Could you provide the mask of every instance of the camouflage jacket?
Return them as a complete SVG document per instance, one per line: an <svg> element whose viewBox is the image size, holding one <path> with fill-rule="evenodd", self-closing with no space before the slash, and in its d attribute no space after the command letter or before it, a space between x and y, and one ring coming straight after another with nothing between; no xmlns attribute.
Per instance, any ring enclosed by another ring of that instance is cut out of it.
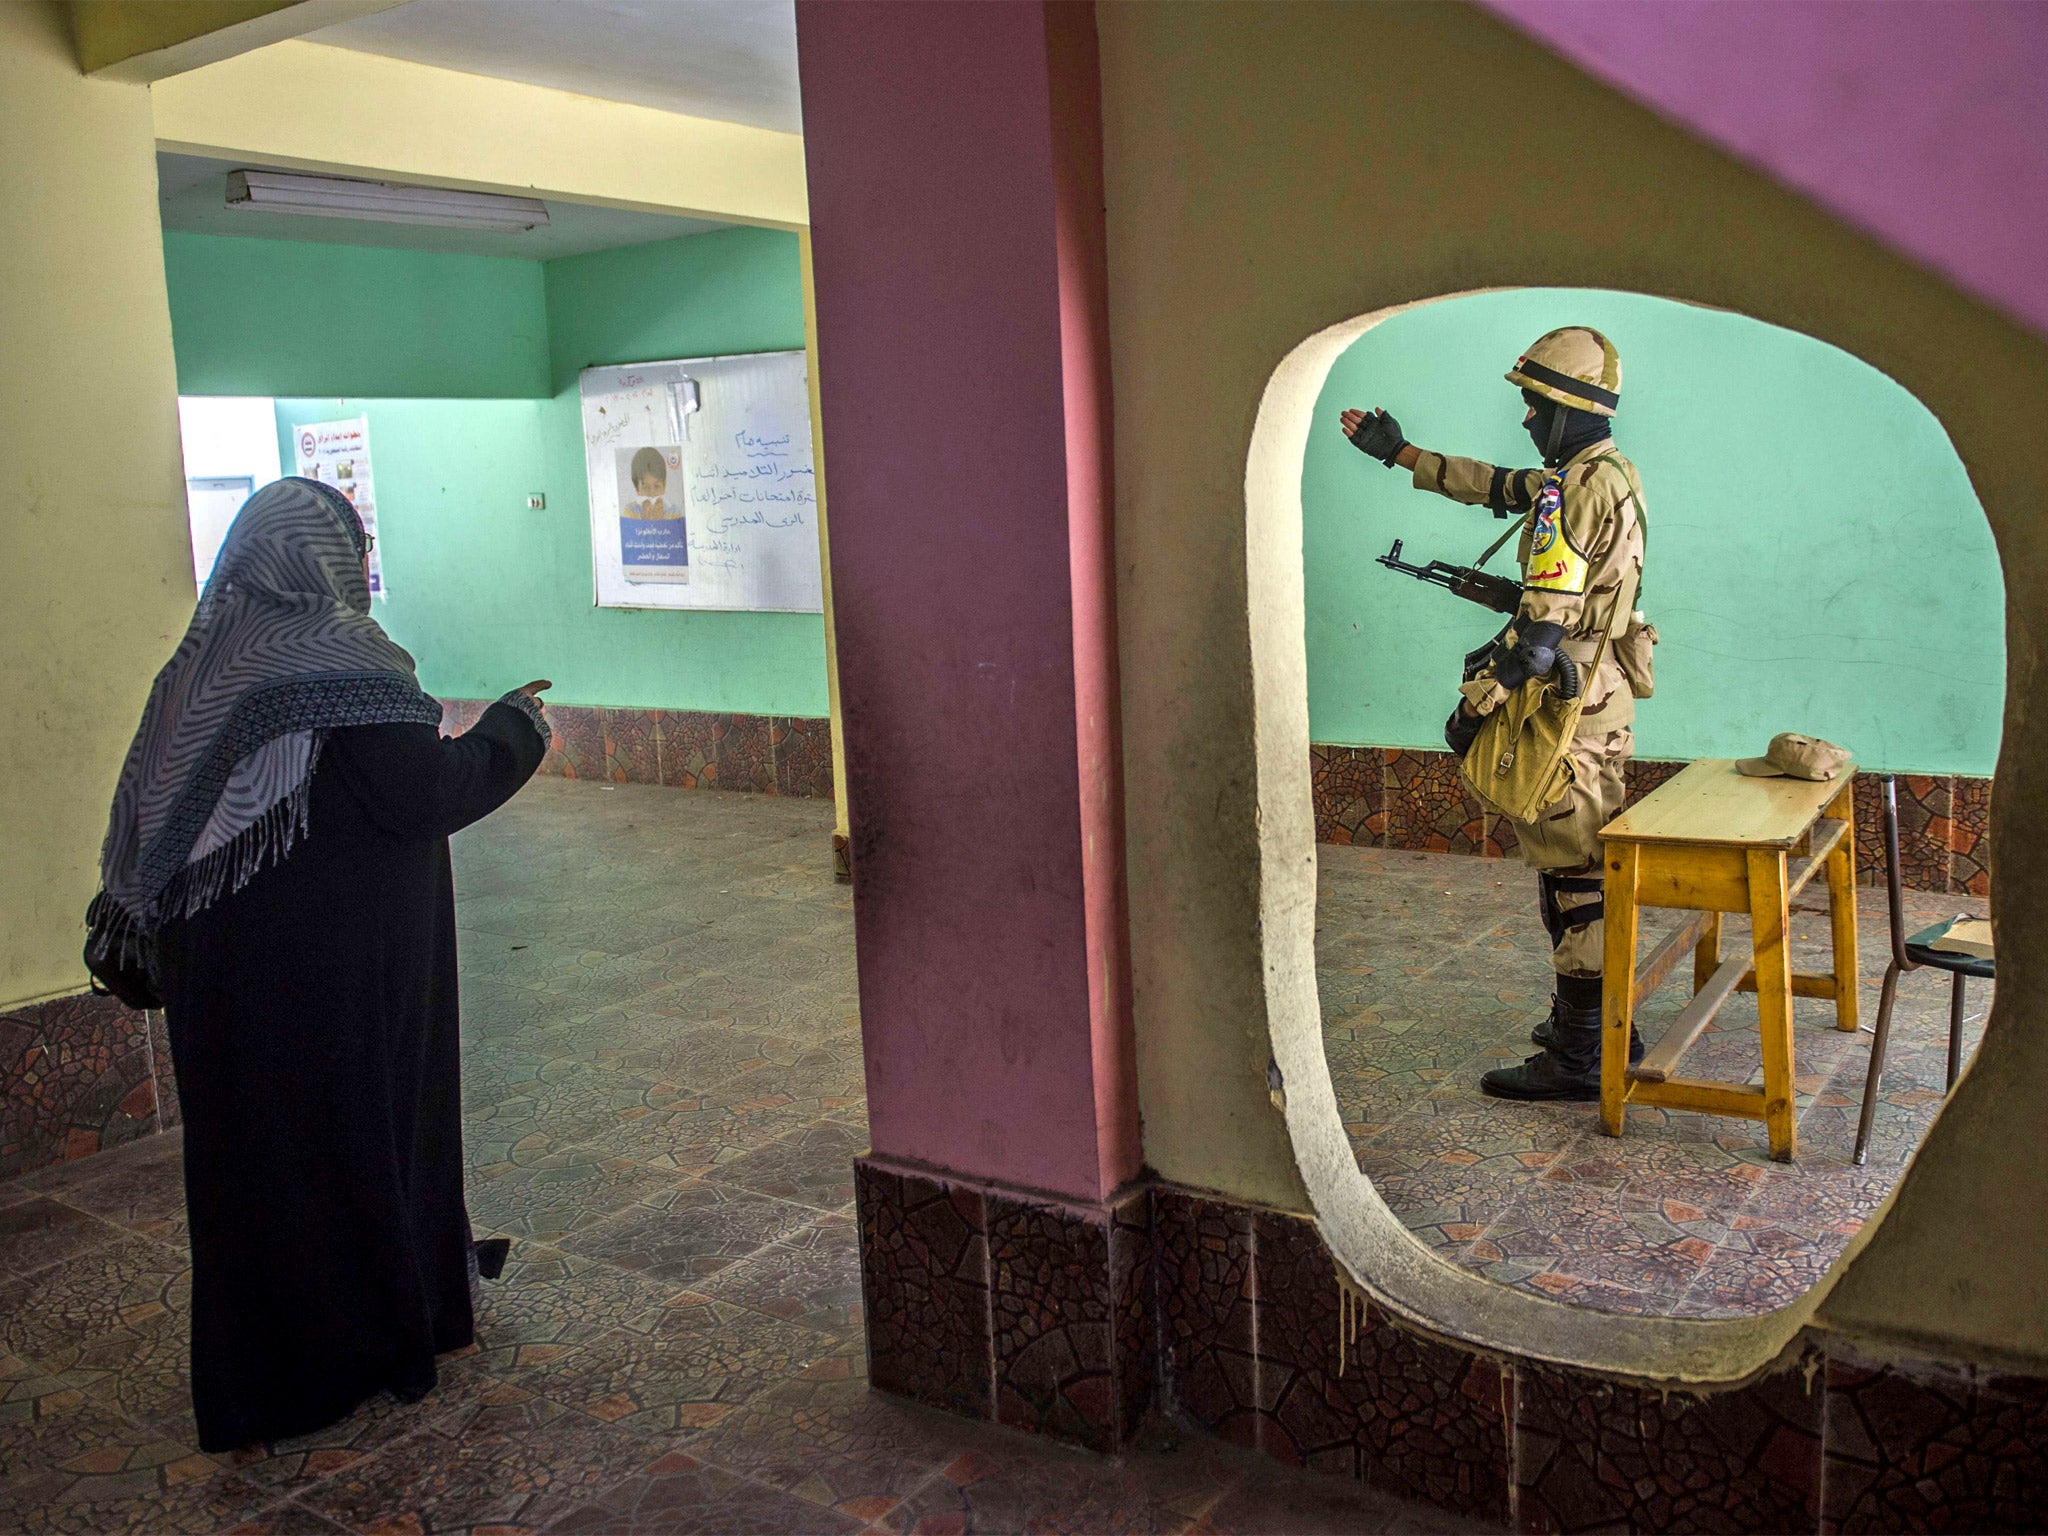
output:
<svg viewBox="0 0 2048 1536"><path fill-rule="evenodd" d="M1465 504L1490 506L1497 514L1523 513L1517 556L1525 591L1510 630L1545 620L1565 626L1567 650L1583 667L1592 661L1604 633L1619 641L1634 608L1644 560L1646 520L1637 470L1607 439L1581 450L1556 471L1502 468L1471 459L1421 451L1413 473L1413 485ZM1633 721L1635 701L1610 645L1597 677L1590 679L1578 735L1610 732ZM1501 688L1467 685L1467 696L1481 713L1489 712L1504 695ZM1478 681L1491 682L1490 667Z"/></svg>

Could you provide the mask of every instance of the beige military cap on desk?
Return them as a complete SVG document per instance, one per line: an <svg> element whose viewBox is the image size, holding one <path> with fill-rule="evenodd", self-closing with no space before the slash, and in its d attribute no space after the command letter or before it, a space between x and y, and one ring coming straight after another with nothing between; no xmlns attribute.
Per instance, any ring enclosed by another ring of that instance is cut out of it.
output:
<svg viewBox="0 0 2048 1536"><path fill-rule="evenodd" d="M1739 773L1755 777L1790 777L1812 781L1826 781L1835 778L1851 759L1851 753L1828 741L1795 733L1781 733L1772 739L1764 756L1737 760Z"/></svg>

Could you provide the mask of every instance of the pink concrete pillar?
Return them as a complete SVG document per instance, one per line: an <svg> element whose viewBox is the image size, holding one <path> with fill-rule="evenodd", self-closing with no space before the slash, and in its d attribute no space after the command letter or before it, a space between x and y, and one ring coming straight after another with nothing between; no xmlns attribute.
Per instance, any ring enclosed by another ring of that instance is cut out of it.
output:
<svg viewBox="0 0 2048 1536"><path fill-rule="evenodd" d="M1008 0L947 5L800 0L797 9L817 300L820 383L872 1151L856 1168L871 1382L964 1413L1113 1449L1126 1442L1152 1397L1149 1201L1140 1173L1124 905L1100 108L1093 6Z"/></svg>
<svg viewBox="0 0 2048 1536"><path fill-rule="evenodd" d="M1093 6L1037 3L805 3L797 11L817 297L820 376L871 1134L877 1158L979 1182L1098 1206L1140 1171L1126 948L1118 728L1100 113Z"/></svg>

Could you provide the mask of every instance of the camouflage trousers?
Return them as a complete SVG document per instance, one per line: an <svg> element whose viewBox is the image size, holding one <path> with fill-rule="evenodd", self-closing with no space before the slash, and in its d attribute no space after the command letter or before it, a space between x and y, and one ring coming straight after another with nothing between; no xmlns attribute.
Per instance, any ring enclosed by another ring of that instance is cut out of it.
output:
<svg viewBox="0 0 2048 1536"><path fill-rule="evenodd" d="M1633 748L1633 730L1626 727L1602 734L1578 736L1569 750L1574 782L1567 795L1532 822L1513 821L1522 860L1539 873L1539 894L1544 923L1552 942L1554 971L1565 976L1590 977L1601 974L1604 954L1603 853L1599 829L1621 812L1625 795L1624 772Z"/></svg>

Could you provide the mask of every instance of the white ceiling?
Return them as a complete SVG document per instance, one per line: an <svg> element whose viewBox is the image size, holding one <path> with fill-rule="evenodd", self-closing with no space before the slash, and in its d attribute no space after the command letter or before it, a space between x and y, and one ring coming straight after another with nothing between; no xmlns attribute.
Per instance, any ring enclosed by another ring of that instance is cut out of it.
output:
<svg viewBox="0 0 2048 1536"><path fill-rule="evenodd" d="M407 4L307 33L310 41L607 99L793 133L801 131L793 0L413 0Z"/></svg>
<svg viewBox="0 0 2048 1536"><path fill-rule="evenodd" d="M522 232L450 229L229 208L225 201L225 177L232 170L250 168L248 163L160 153L158 159L160 212L165 230L541 260L691 235L728 227L717 222L548 200L549 226Z"/></svg>

